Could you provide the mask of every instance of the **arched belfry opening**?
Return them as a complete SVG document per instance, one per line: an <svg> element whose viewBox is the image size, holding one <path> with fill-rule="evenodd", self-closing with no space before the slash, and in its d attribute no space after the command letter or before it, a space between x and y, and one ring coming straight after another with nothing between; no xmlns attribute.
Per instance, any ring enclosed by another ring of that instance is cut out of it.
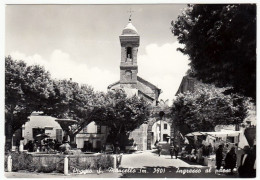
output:
<svg viewBox="0 0 260 180"><path fill-rule="evenodd" d="M128 61L128 59L132 60L132 47L127 47L127 57L126 55Z"/></svg>

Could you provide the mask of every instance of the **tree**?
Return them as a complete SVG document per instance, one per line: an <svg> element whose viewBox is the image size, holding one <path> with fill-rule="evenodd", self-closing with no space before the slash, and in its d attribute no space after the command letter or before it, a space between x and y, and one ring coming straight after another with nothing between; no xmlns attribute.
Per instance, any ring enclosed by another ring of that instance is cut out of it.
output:
<svg viewBox="0 0 260 180"><path fill-rule="evenodd" d="M256 97L256 4L241 4L227 5L217 4L213 5L199 4L197 5L189 5L182 13L174 23L172 20L172 32L177 38L180 43L185 45L184 48L178 48L182 53L188 55L190 60L190 69L189 74L206 83L213 83L219 87L231 87L233 88L228 90L233 93L240 93L248 97L252 97L255 103Z"/></svg>
<svg viewBox="0 0 260 180"><path fill-rule="evenodd" d="M126 93L122 90L113 90L115 91L110 91L106 94L105 99L105 103L103 107L97 108L98 115L94 119L96 123L101 124L107 126L110 130L109 134L110 136L109 140L114 144L117 140L119 143L121 138L128 136L126 135L148 121L149 112L148 107L148 103L143 99L137 96L127 97ZM124 141L119 144L125 143Z"/></svg>
<svg viewBox="0 0 260 180"><path fill-rule="evenodd" d="M243 121L247 116L249 99L237 94L232 94L226 95L222 93L227 89L225 88L217 88L213 85L208 85L200 83L195 84L195 92L191 93L189 91L183 94L179 94L177 98L173 103L171 111L173 118L173 123L178 127L182 134L185 134L196 131L214 131L214 127L217 125L231 125L229 124L237 125L243 122Z"/></svg>
<svg viewBox="0 0 260 180"><path fill-rule="evenodd" d="M70 142L75 145L75 136L86 126L93 121L93 117L96 116L96 108L103 104L102 97L104 96L103 93L94 92L93 88L87 85L80 85L77 83L70 80L56 80L53 84L54 91L56 96L49 96L49 104L44 110L44 114L49 115L55 117L59 119L70 119L78 121L67 131L70 138Z"/></svg>
<svg viewBox="0 0 260 180"><path fill-rule="evenodd" d="M34 111L39 111L45 108L47 104L49 96L52 95L53 97L52 81L49 73L45 71L43 67L36 65L31 66L27 66L25 62L13 60L10 56L5 58L5 125L6 143L6 147L8 151L11 147L11 142L14 132L21 127L24 123L28 121L28 116Z"/></svg>

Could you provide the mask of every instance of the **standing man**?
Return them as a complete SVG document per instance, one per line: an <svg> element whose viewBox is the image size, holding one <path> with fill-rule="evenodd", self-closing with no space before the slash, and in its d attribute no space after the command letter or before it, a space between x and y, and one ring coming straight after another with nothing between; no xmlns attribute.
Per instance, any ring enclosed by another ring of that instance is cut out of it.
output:
<svg viewBox="0 0 260 180"><path fill-rule="evenodd" d="M174 146L172 144L170 147L170 151L171 159L173 159L174 151Z"/></svg>
<svg viewBox="0 0 260 180"><path fill-rule="evenodd" d="M176 159L178 158L179 148L179 146L177 144L174 148L174 151Z"/></svg>
<svg viewBox="0 0 260 180"><path fill-rule="evenodd" d="M217 168L215 169L219 170L222 164L223 156L223 146L221 145L220 144L216 152L216 164Z"/></svg>
<svg viewBox="0 0 260 180"><path fill-rule="evenodd" d="M159 146L158 145L158 140L156 140L154 144L155 147Z"/></svg>
<svg viewBox="0 0 260 180"><path fill-rule="evenodd" d="M16 141L16 150L19 151L20 144L20 140L18 138Z"/></svg>
<svg viewBox="0 0 260 180"><path fill-rule="evenodd" d="M28 152L33 152L34 150L34 145L32 141L33 140L29 140L28 145L27 143Z"/></svg>
<svg viewBox="0 0 260 180"><path fill-rule="evenodd" d="M160 156L161 155L162 147L159 143L157 147L158 151L158 155Z"/></svg>
<svg viewBox="0 0 260 180"><path fill-rule="evenodd" d="M232 147L228 153L227 154L225 158L225 165L224 169L230 169L232 174L233 172L233 170L236 166L237 157L235 151L235 147Z"/></svg>
<svg viewBox="0 0 260 180"><path fill-rule="evenodd" d="M256 176L255 171L255 163L256 157L254 153L255 152L253 148L253 150L250 150L249 146L245 146L244 149L244 153L241 158L241 163L238 169L239 177L247 178L251 178Z"/></svg>

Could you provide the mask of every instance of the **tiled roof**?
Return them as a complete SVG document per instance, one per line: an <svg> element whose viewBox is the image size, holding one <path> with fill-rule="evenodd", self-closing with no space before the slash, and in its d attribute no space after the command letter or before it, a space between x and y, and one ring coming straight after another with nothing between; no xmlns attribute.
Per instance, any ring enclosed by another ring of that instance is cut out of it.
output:
<svg viewBox="0 0 260 180"><path fill-rule="evenodd" d="M147 97L150 97L148 98L153 100L156 99L157 94L155 93L158 93L158 97L161 92L161 89L160 89L156 86L149 82L138 76L137 77L137 89L139 92ZM120 84L120 81L118 81L108 86L108 89L111 89L112 87L117 85Z"/></svg>
<svg viewBox="0 0 260 180"><path fill-rule="evenodd" d="M185 76L184 76L181 82L177 92L176 93L175 95L176 97L179 93L183 93L194 88L193 86L192 88L190 84L188 84L189 79L190 80L194 82L196 81L196 79L191 77L187 75ZM194 87L194 84L193 85Z"/></svg>
<svg viewBox="0 0 260 180"><path fill-rule="evenodd" d="M120 83L120 81L116 81L118 82L113 83L108 86L108 89L110 89L114 86Z"/></svg>
<svg viewBox="0 0 260 180"><path fill-rule="evenodd" d="M156 86L149 82L138 76L137 75L137 80L145 84L153 89L162 90L160 89Z"/></svg>

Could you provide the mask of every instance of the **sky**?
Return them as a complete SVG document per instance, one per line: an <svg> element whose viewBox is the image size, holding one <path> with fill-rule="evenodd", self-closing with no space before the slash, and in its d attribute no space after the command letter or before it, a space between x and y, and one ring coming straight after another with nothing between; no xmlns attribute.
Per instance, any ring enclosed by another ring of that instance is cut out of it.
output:
<svg viewBox="0 0 260 180"><path fill-rule="evenodd" d="M165 100L169 99L170 101L174 98L182 79L188 69L188 57L175 49L182 47L171 32L171 22L176 20L182 9L187 6L183 4L165 4L163 5L7 5L5 11L5 55L17 60L24 60L28 65L39 64L45 67L51 74L52 78L63 79L67 79L71 78L78 83L92 85L96 91L107 91L107 86L119 80L120 76L120 71L119 67L121 58L121 50L119 38L122 32L123 28L127 25L129 16L129 10L134 11L132 14L132 23L136 28L140 36L140 43L137 60L138 64L138 75L148 81L162 89L162 93L159 98Z"/></svg>

